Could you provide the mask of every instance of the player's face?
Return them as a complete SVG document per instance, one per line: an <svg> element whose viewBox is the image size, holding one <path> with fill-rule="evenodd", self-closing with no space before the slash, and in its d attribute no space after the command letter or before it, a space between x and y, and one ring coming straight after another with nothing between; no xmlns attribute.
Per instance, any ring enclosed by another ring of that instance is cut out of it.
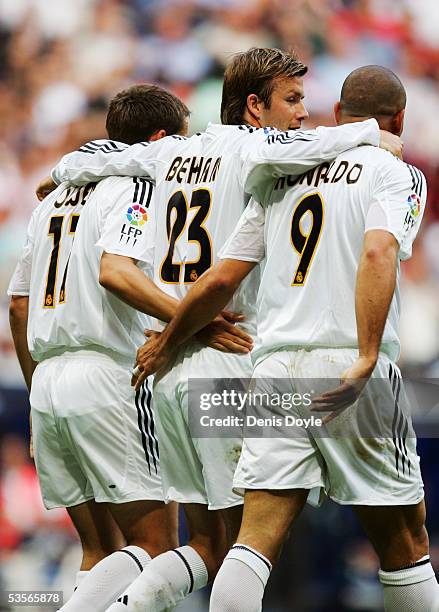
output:
<svg viewBox="0 0 439 612"><path fill-rule="evenodd" d="M274 127L283 130L297 129L301 127L301 122L309 117L303 101L304 97L303 77L295 77L293 78L280 78L275 80L274 89L271 96L271 100L270 109L264 106L261 114L260 121L262 127Z"/></svg>

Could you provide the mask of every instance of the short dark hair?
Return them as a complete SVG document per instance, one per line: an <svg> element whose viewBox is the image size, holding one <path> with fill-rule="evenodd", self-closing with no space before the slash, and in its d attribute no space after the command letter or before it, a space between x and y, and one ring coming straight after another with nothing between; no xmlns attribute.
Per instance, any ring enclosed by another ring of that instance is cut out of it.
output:
<svg viewBox="0 0 439 612"><path fill-rule="evenodd" d="M356 69L348 75L342 87L340 102L340 110L345 116L354 117L392 117L405 108L406 104L406 91L398 76L390 70L384 67L376 65L368 65Z"/></svg>
<svg viewBox="0 0 439 612"><path fill-rule="evenodd" d="M221 107L221 120L223 124L243 124L243 117L247 102L247 97L251 94L256 94L264 103L266 107L270 108L271 96L275 85L274 80L278 78L285 78L300 77L306 74L308 68L301 63L293 52L288 52L273 48L252 48L247 51L235 55L225 71Z"/></svg>
<svg viewBox="0 0 439 612"><path fill-rule="evenodd" d="M183 130L186 118L191 114L185 104L177 97L159 86L148 84L140 84L128 88L116 94L110 102L106 122L107 133L110 139L130 144L148 140L158 130L164 129L168 135L176 134Z"/></svg>

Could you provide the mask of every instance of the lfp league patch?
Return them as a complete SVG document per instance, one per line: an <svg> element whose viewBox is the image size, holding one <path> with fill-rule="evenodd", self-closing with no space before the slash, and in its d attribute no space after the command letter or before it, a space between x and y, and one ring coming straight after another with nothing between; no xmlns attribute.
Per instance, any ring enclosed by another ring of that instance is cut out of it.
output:
<svg viewBox="0 0 439 612"><path fill-rule="evenodd" d="M420 198L417 194L413 194L408 197L407 203L410 209L410 214L413 218L417 218L419 215L421 211L421 202Z"/></svg>
<svg viewBox="0 0 439 612"><path fill-rule="evenodd" d="M132 226L139 227L143 226L147 222L148 218L146 210L137 204L132 204L128 209L126 215L127 219Z"/></svg>

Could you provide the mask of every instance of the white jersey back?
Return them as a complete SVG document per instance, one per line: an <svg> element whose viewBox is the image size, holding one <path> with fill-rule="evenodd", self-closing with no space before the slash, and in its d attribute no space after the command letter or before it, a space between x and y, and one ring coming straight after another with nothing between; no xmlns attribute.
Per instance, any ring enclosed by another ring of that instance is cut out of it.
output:
<svg viewBox="0 0 439 612"><path fill-rule="evenodd" d="M246 126L210 125L207 130L188 139L180 136L171 136L150 144L142 143L125 148L118 143L97 142L86 145L79 151L65 157L54 171L54 178L78 183L110 174L148 175L156 181L157 223L155 243L154 281L161 289L179 299L183 298L191 284L216 261L218 252L234 229L249 199L246 192L262 195L271 185L267 178L291 172L297 174L317 164L320 160L332 158L339 152L364 142L377 143L377 127L374 120L337 128L319 128L315 131L281 132L269 129L257 129ZM245 315L247 331L254 333L256 299L259 271L255 271L236 294L230 308Z"/></svg>
<svg viewBox="0 0 439 612"><path fill-rule="evenodd" d="M154 281L164 291L181 300L195 281L216 262L218 252L233 231L249 199L245 194L240 171L239 148L242 137L236 128L229 129L220 127L217 134L208 131L185 141L184 157L179 151L169 157L163 174L156 186L156 200L162 208L156 219ZM258 268L250 276L235 296L228 308L245 315L244 326L249 333L255 334L256 316L256 299L259 282Z"/></svg>
<svg viewBox="0 0 439 612"><path fill-rule="evenodd" d="M220 257L260 262L265 256L257 304L258 316L258 338L255 347L255 358L281 347L357 347L357 331L355 313L355 283L365 230L382 229L392 233L400 244L399 259L409 259L413 241L419 228L426 202L426 181L419 170L402 162L387 152L370 147L361 147L338 156L332 164L325 163L299 178L285 177L277 180L267 201L260 204L252 200L233 235L220 253ZM382 348L394 361L399 356L399 286L398 282L383 335Z"/></svg>
<svg viewBox="0 0 439 612"><path fill-rule="evenodd" d="M143 329L150 326L150 319L124 303L99 285L100 258L104 251L135 258L143 270L152 274L153 247L145 233L153 187L147 180L117 177L107 179L101 183L75 187L62 184L35 209L28 228L27 241L8 290L9 295L29 295L28 344L33 358L38 361L66 350L87 348L105 351L119 360L133 363L138 346L144 342Z"/></svg>

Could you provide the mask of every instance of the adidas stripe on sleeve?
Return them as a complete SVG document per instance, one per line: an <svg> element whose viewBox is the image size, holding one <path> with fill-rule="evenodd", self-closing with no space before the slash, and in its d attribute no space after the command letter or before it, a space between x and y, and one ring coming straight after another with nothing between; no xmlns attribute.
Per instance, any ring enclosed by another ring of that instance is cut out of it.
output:
<svg viewBox="0 0 439 612"><path fill-rule="evenodd" d="M138 177L130 178L120 179L120 186L114 197L114 204L109 211L106 217L99 240L96 245L109 253L129 257L153 265L154 239L154 225L152 201L154 188L150 180Z"/></svg>
<svg viewBox="0 0 439 612"><path fill-rule="evenodd" d="M380 229L388 231L394 235L400 246L399 257L403 260L408 259L412 253L412 244L419 230L425 209L427 193L427 187L425 178L421 171L415 167L401 162L399 170L397 174L389 163L377 169L377 179L372 201L367 215L365 231Z"/></svg>

